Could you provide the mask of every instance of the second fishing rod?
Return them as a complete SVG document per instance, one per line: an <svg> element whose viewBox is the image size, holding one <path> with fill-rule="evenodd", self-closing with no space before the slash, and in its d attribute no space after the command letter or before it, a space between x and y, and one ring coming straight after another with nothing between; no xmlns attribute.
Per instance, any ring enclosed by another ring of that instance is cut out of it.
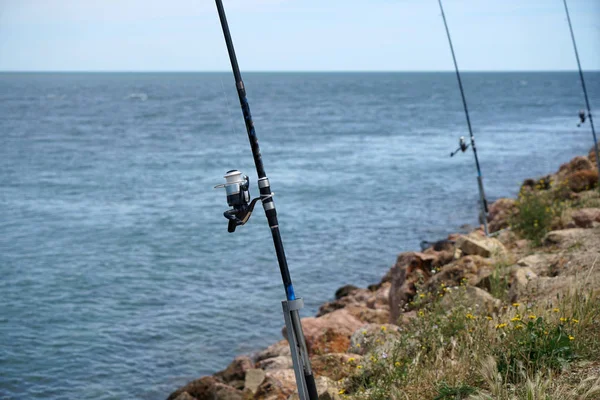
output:
<svg viewBox="0 0 600 400"><path fill-rule="evenodd" d="M233 233L237 226L245 224L249 218L257 201L261 200L272 236L286 295L286 300L282 302L284 316L299 396L300 400L318 400L318 395L314 378L302 329L299 311L303 306L303 300L296 297L291 279L280 231L273 195L264 167L256 133L246 94L246 90L241 75L222 0L215 0L230 60L247 133L251 148L257 172L260 197L250 201L249 184L249 178L236 170L230 170L225 174L226 183L218 186L225 188L228 203L232 208L223 214L229 220L228 231Z"/></svg>
<svg viewBox="0 0 600 400"><path fill-rule="evenodd" d="M486 236L489 235L487 222L488 206L483 184L483 178L478 156L468 108L465 95L460 73L457 62L449 29L441 0L438 1L451 51L463 105L470 137L470 146L473 151L477 172L477 178L479 194L480 214ZM459 143L459 148L455 151L451 153L451 157L460 151L465 152L469 146L465 142L463 137L461 137Z"/></svg>

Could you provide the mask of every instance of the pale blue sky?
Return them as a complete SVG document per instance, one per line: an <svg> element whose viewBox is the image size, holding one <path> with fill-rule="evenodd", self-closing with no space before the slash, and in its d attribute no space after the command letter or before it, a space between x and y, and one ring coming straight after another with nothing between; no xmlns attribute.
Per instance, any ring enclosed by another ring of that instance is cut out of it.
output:
<svg viewBox="0 0 600 400"><path fill-rule="evenodd" d="M230 69L214 2L208 0L0 0L0 70L133 71L225 71ZM246 71L443 70L452 70L453 66L437 0L224 0L241 68ZM576 66L562 0L445 0L444 4L460 67L464 70L575 70ZM600 0L570 0L569 4L583 68L600 70Z"/></svg>

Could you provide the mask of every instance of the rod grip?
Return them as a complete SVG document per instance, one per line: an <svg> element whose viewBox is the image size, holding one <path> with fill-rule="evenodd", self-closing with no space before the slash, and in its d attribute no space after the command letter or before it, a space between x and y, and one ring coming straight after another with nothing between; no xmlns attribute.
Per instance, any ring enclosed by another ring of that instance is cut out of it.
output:
<svg viewBox="0 0 600 400"><path fill-rule="evenodd" d="M311 372L311 374L306 374L306 372L304 376L305 378L306 386L308 394L309 400L318 400L318 394L315 381L314 376Z"/></svg>

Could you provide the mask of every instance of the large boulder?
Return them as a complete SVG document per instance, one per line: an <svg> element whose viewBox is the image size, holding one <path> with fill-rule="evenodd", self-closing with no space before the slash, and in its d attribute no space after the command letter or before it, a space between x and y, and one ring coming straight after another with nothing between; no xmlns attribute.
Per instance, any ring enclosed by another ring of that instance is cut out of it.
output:
<svg viewBox="0 0 600 400"><path fill-rule="evenodd" d="M594 166L588 157L582 156L577 156L571 160L567 163L561 165L558 171L558 177L563 176L565 177L575 172L588 170L592 170Z"/></svg>
<svg viewBox="0 0 600 400"><path fill-rule="evenodd" d="M481 286L486 287L490 285L484 281L493 273L493 265L490 259L475 255L473 256L465 256L446 266L445 266L424 285L424 291L435 293L439 291L441 287L448 287L459 286L464 283L474 286Z"/></svg>
<svg viewBox="0 0 600 400"><path fill-rule="evenodd" d="M374 295L370 290L366 289L355 288L347 291L342 286L336 293L336 300L324 303L319 309L316 316L319 317L336 310L344 308L350 305L365 305L368 299Z"/></svg>
<svg viewBox="0 0 600 400"><path fill-rule="evenodd" d="M490 232L495 232L508 227L509 225L509 221L516 209L516 202L514 199L506 198L501 198L496 201L490 206L488 216L489 228Z"/></svg>
<svg viewBox="0 0 600 400"><path fill-rule="evenodd" d="M365 324L345 309L340 309L317 318L310 317L302 319L302 326L308 350L310 354L316 354L337 353L346 351L350 342L350 337L354 331ZM287 338L287 331L285 326L282 331L283 336Z"/></svg>
<svg viewBox="0 0 600 400"><path fill-rule="evenodd" d="M340 400L340 397L338 393L339 389L337 387L335 382L330 379L326 377L322 376L315 379L316 387L319 400ZM300 400L298 394L294 393L286 400Z"/></svg>
<svg viewBox="0 0 600 400"><path fill-rule="evenodd" d="M572 218L574 222L577 227L586 228L592 228L599 224L600 224L600 208L586 208L577 210L572 213Z"/></svg>
<svg viewBox="0 0 600 400"><path fill-rule="evenodd" d="M463 255L477 255L486 258L492 257L501 258L506 257L508 253L504 246L501 242L494 238L487 237L476 232L474 232L467 235L459 237L456 242L456 247L460 249Z"/></svg>
<svg viewBox="0 0 600 400"><path fill-rule="evenodd" d="M585 230L581 228L574 228L572 229L559 230L548 232L544 238L544 244L549 245L563 245L575 241L582 235Z"/></svg>
<svg viewBox="0 0 600 400"><path fill-rule="evenodd" d="M270 400L287 400L297 389L294 370L292 369L281 369L279 370L267 371L264 379L257 389L254 397L255 399Z"/></svg>
<svg viewBox="0 0 600 400"><path fill-rule="evenodd" d="M243 392L225 384L215 377L211 376L207 376L191 382L171 394L166 400L174 400L181 396L184 392L193 398L201 400L205 399L218 400L243 400Z"/></svg>
<svg viewBox="0 0 600 400"><path fill-rule="evenodd" d="M598 170L581 170L573 173L567 176L565 180L570 190L576 193L584 191L593 189L597 186L598 182Z"/></svg>
<svg viewBox="0 0 600 400"><path fill-rule="evenodd" d="M396 264L391 268L390 273L391 285L389 294L390 314L390 322L393 324L397 323L398 319L408 304L416 294L416 284L419 282L425 282L431 277L433 268L439 262L439 258L435 255L415 252L402 253L398 256Z"/></svg>
<svg viewBox="0 0 600 400"><path fill-rule="evenodd" d="M293 366L293 361L291 356L287 356L278 356L262 360L256 363L256 368L259 368L263 370L272 370L290 368Z"/></svg>
<svg viewBox="0 0 600 400"><path fill-rule="evenodd" d="M508 296L511 302L515 302L523 297L523 295L527 294L531 281L537 279L537 274L529 267L523 267L517 266L512 268L509 279L510 287Z"/></svg>
<svg viewBox="0 0 600 400"><path fill-rule="evenodd" d="M222 379L225 382L244 381L246 371L252 368L254 368L254 364L250 357L246 356L238 356L231 362L225 370L217 372L215 376Z"/></svg>
<svg viewBox="0 0 600 400"><path fill-rule="evenodd" d="M252 357L255 363L257 363L263 360L280 356L291 356L291 352L289 344L286 339L280 341L269 346L268 348L258 352Z"/></svg>

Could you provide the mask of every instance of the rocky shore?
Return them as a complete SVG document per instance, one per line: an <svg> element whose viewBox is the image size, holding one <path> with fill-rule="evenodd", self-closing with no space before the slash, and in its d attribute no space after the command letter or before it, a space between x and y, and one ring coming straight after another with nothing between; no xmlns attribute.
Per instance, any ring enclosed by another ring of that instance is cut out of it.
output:
<svg viewBox="0 0 600 400"><path fill-rule="evenodd" d="M577 157L560 167L556 173L538 179L528 179L523 183L519 199L500 199L490 206L489 225L494 237L486 237L480 228L467 234L452 234L419 252L407 252L399 254L395 263L381 281L366 288L347 285L336 290L334 299L322 305L315 317L302 318L302 323L321 400L352 398L395 398L393 394L375 395L372 372L396 351L398 341L407 333L407 328L435 310L445 318L460 304L467 311L455 335L460 336L461 329L473 332L481 326L469 328L468 324L477 319L491 325L486 330L496 332L503 328L502 318L514 304L529 304L527 309L534 309L533 304L549 304L575 288L594 292L600 283L600 194L596 188L598 176L594 151L590 151L589 155ZM236 357L225 370L193 381L173 392L167 400L280 400L297 399L295 381L288 342L284 339L257 353ZM409 393L397 398L432 398L428 391L435 387L442 393L437 381L421 384L421 394L399 382L411 373L399 358L384 371L401 370L403 374L392 379L389 390ZM480 386L476 386L462 397L435 397L440 399L465 398L476 393L494 393L482 377ZM600 362L592 359L579 374L594 376L600 373ZM449 349L445 343L438 358L453 358ZM511 321L521 321L521 315L513 312ZM427 353L416 352L414 357L425 357ZM589 324L600 324L596 319L590 318ZM423 348L422 335L415 335ZM287 337L283 328L282 337Z"/></svg>

